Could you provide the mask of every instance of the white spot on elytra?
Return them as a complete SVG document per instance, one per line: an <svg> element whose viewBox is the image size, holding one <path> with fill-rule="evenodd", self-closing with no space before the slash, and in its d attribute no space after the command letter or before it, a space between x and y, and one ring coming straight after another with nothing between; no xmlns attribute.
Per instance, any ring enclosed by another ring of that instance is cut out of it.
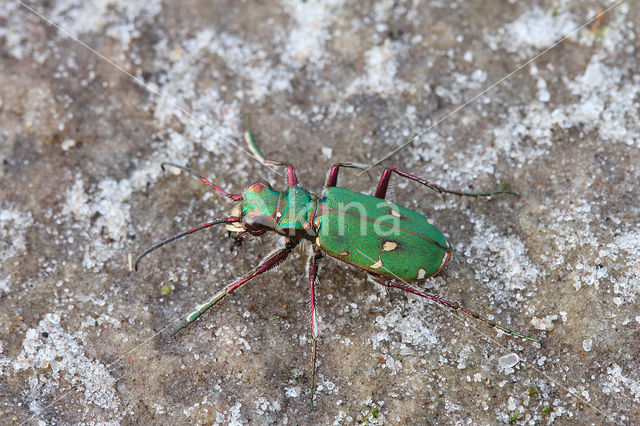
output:
<svg viewBox="0 0 640 426"><path fill-rule="evenodd" d="M378 261L377 261L371 265L370 264L370 268L374 269L378 269L383 266L383 263L381 259L379 257Z"/></svg>
<svg viewBox="0 0 640 426"><path fill-rule="evenodd" d="M445 253L441 262L439 269L443 268L449 257L450 256L446 253Z"/></svg>
<svg viewBox="0 0 640 426"><path fill-rule="evenodd" d="M392 209L391 210L391 214L396 217L401 218L402 216L396 211Z"/></svg>
<svg viewBox="0 0 640 426"><path fill-rule="evenodd" d="M322 245L320 243L320 238L318 237L317 236L315 242L317 246L318 246Z"/></svg>
<svg viewBox="0 0 640 426"><path fill-rule="evenodd" d="M340 256L348 256L350 253L347 251L343 251L337 254Z"/></svg>
<svg viewBox="0 0 640 426"><path fill-rule="evenodd" d="M418 272L418 279L422 279L426 276L426 272L425 269L421 268L420 268Z"/></svg>
<svg viewBox="0 0 640 426"><path fill-rule="evenodd" d="M396 249L397 247L397 243L389 241L385 241L383 245L382 251L392 251Z"/></svg>

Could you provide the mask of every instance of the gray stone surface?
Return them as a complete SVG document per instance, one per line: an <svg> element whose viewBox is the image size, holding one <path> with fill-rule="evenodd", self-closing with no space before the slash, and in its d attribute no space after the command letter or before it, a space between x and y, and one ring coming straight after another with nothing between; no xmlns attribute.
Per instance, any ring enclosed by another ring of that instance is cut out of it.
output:
<svg viewBox="0 0 640 426"><path fill-rule="evenodd" d="M251 111L257 136L267 156L296 163L301 184L319 194L330 164L340 161L371 163L432 124L613 3L590 1L473 2L215 1L62 1L29 2L37 11L114 63L106 62L13 0L0 1L0 423L223 424L370 424L640 423L640 280L640 162L638 2L623 3L429 131L386 162L450 188L493 189L506 182L522 196L487 199L442 198L424 188L395 178L393 200L427 215L451 241L455 252L445 272L418 287L469 306L512 328L543 339L541 345L506 336L474 320L420 299L370 283L362 272L335 262L323 262L318 290L320 329L316 411L309 412L310 339L306 249L297 250L280 269L245 286L177 337L170 336L182 314L253 266L280 242L276 239L249 240L236 250L220 228L204 231L151 254L136 273L129 273L127 257L172 234L228 213L231 204L188 175L161 174L160 161L175 161L198 170L235 193L261 178L283 187L283 179L243 153L242 114ZM346 172L340 185L371 192L374 181ZM145 82L146 88L118 70L116 65Z"/></svg>

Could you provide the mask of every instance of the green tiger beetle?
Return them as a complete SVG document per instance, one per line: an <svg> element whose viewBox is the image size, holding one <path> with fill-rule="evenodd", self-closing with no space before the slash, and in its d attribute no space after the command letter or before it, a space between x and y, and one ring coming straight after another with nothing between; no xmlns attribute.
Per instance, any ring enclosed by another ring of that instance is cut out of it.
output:
<svg viewBox="0 0 640 426"><path fill-rule="evenodd" d="M135 259L136 270L141 259L153 251L175 240L215 225L221 224L238 239L247 235L260 237L270 230L284 237L285 245L270 254L252 271L224 288L186 315L186 322L175 331L174 335L198 319L201 315L247 282L279 265L303 239L312 242L312 252L308 260L308 274L310 286L311 334L313 344L310 388L311 408L313 410L318 334L316 319L315 288L319 260L326 255L366 271L376 282L426 298L455 310L459 310L508 334L540 343L540 340L515 332L456 303L418 290L405 284L420 280L425 280L437 274L445 267L451 256L451 246L439 230L421 214L386 200L390 177L394 174L419 183L441 194L476 197L504 194L518 195L505 189L497 191L474 193L449 190L395 168L386 168L381 176L374 197L336 186L340 168L363 168L353 163L337 163L332 166L322 194L318 196L299 186L293 165L265 159L257 145L247 115L245 138L250 150L263 165L285 167L287 175L287 190L277 191L268 182L260 181L248 187L243 194L230 194L189 168L169 162L162 163L162 170L166 166L174 167L192 175L232 201L238 202L229 215L175 235L147 249Z"/></svg>

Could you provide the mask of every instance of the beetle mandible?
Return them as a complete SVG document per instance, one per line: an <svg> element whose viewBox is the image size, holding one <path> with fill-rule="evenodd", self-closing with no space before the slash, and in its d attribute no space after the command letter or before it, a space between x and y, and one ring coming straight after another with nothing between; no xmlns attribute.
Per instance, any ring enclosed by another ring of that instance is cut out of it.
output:
<svg viewBox="0 0 640 426"><path fill-rule="evenodd" d="M186 321L175 331L174 335L196 320L206 311L253 278L266 272L283 262L295 247L303 240L311 241L313 250L308 260L310 291L312 354L310 393L311 405L313 410L318 333L316 319L315 290L319 259L326 255L364 270L378 283L423 297L469 315L511 335L540 343L540 340L513 331L457 303L421 291L405 284L427 279L437 274L445 267L451 256L451 246L439 230L421 214L386 200L390 177L394 174L419 183L439 193L476 197L504 194L518 195L505 189L495 191L475 193L449 190L395 168L386 168L381 176L374 197L336 186L340 168L363 168L353 163L337 163L332 166L322 194L318 196L299 186L295 171L291 164L267 160L257 146L247 114L245 137L250 150L263 165L284 166L287 172L287 189L280 192L262 180L251 185L241 194L230 194L189 168L170 162L162 163L162 167L171 166L191 174L219 193L237 203L229 216L177 234L147 249L135 259L136 270L141 259L153 251L175 240L220 223L238 239L248 235L260 237L267 232L275 232L285 238L285 246L273 252L248 274L228 285L186 315Z"/></svg>

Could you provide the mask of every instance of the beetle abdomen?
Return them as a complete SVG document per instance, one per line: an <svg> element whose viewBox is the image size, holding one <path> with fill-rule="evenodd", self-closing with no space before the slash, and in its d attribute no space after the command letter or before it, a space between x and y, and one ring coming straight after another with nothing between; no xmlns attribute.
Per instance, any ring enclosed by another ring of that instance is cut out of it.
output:
<svg viewBox="0 0 640 426"><path fill-rule="evenodd" d="M320 201L314 222L318 231L317 243L323 251L331 256L371 272L393 278L411 281L426 278L440 271L449 259L450 253L449 245L444 237L424 216L389 201L369 196L343 188L329 187Z"/></svg>

